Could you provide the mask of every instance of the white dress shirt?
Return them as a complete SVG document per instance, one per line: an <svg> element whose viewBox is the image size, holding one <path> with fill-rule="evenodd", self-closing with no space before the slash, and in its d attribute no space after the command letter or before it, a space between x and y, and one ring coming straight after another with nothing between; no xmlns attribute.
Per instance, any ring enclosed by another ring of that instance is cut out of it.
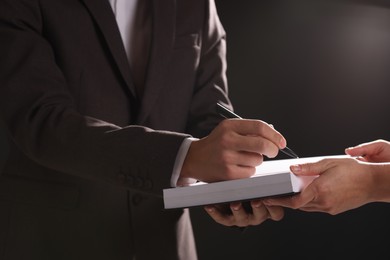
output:
<svg viewBox="0 0 390 260"><path fill-rule="evenodd" d="M133 23L134 25L136 15L135 14L138 0L109 0L115 16L120 32L121 36L128 58L130 65L132 64L130 56L131 52L131 39L133 34L134 28Z"/></svg>
<svg viewBox="0 0 390 260"><path fill-rule="evenodd" d="M116 19L121 36L130 66L133 68L135 67L133 63L134 48L132 40L137 32L135 24L136 24L136 13L139 2L145 0L109 0ZM198 139L192 138L188 138L183 141L176 158L171 179L171 187L184 186L196 182L196 179L186 178L180 178L180 174L185 158L187 154L192 141ZM146 66L144 68L146 71Z"/></svg>

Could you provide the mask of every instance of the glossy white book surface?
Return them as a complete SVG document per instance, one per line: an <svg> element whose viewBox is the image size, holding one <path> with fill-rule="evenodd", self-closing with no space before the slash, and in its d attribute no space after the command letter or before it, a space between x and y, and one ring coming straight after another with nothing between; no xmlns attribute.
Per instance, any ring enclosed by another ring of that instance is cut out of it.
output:
<svg viewBox="0 0 390 260"><path fill-rule="evenodd" d="M198 182L189 186L163 189L164 206L166 209L175 208L181 208L205 205L247 200L273 196L282 196L294 194L299 192L315 179L318 176L295 176L290 170L291 165L318 161L327 158L337 158L346 156L320 156L316 157L310 157L294 159L271 160L265 161L260 165L256 167L256 173L249 178L232 180L210 183Z"/></svg>

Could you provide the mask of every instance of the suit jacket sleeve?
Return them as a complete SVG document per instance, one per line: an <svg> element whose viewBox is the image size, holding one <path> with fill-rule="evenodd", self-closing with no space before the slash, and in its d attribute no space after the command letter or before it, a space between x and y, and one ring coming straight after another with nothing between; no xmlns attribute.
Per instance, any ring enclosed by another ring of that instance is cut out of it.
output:
<svg viewBox="0 0 390 260"><path fill-rule="evenodd" d="M193 97L193 101L190 110L190 118L188 126L188 132L197 137L201 137L207 135L221 120L221 116L215 113L215 108L216 102L221 102L232 109L232 105L228 96L228 88L226 74L227 67L226 56L226 33L220 21L214 1L208 1L205 23L205 27L201 35L201 56L197 73L196 86Z"/></svg>
<svg viewBox="0 0 390 260"><path fill-rule="evenodd" d="M120 126L105 120L80 114L74 96L68 92L67 77L56 62L57 58L45 36L45 31L50 24L45 24L38 1L15 0L5 0L0 2L0 112L13 143L26 155L36 163L57 171L86 178L125 186L129 188L161 195L161 190L170 186L170 179L177 152L183 139L190 135L171 131L155 130L147 127L136 125ZM219 121L213 110L212 103L218 100L227 101L224 73L225 67L224 55L225 47L222 27L217 19L214 5L210 3L208 21L204 23L206 28L202 35L202 51L193 102L191 104L188 128L188 133L198 136L202 136L211 130ZM206 95L206 101L202 101Z"/></svg>

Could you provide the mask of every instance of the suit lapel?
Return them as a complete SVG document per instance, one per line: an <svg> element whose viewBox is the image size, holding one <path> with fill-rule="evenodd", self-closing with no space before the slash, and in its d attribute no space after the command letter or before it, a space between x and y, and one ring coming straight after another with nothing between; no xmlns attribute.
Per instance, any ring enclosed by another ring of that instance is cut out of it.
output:
<svg viewBox="0 0 390 260"><path fill-rule="evenodd" d="M175 10L176 6L176 0L153 0L153 16L152 41L151 50L143 98L141 104L140 115L139 113L138 123L142 124L145 120L155 104L160 92L163 88L164 84L164 78L169 64L169 60L173 46L176 16Z"/></svg>
<svg viewBox="0 0 390 260"><path fill-rule="evenodd" d="M137 96L131 75L130 66L128 62L127 57L120 34L114 15L112 11L108 0L82 0L85 4L95 20L103 34L111 53L122 76L128 87L133 96Z"/></svg>

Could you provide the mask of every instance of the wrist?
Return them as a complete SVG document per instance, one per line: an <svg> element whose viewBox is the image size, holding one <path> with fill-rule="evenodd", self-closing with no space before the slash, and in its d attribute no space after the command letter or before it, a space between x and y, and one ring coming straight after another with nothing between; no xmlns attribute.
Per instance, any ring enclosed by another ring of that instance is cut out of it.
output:
<svg viewBox="0 0 390 260"><path fill-rule="evenodd" d="M194 149L195 142L193 141L190 146L188 150L187 154L184 160L182 168L180 173L180 177L183 178L194 178L193 169L193 165L192 167L193 161L192 157L193 151L193 147Z"/></svg>
<svg viewBox="0 0 390 260"><path fill-rule="evenodd" d="M186 155L184 159L180 174L180 178L194 179L198 179L196 177L196 171L194 165L196 165L195 159L196 157L195 153L198 142L199 139L191 138L191 143L188 148Z"/></svg>
<svg viewBox="0 0 390 260"><path fill-rule="evenodd" d="M368 189L372 192L370 192L371 196L370 197L371 201L382 202L390 202L390 191L389 187L390 179L390 163L374 163L368 165L369 171L368 171L371 176L370 189Z"/></svg>
<svg viewBox="0 0 390 260"><path fill-rule="evenodd" d="M196 150L197 144L198 144L197 140L193 140L189 148L186 156L184 159L183 165L181 169L180 176L182 178L190 178L197 179L196 176L196 171L194 166L196 163L194 158L196 158L196 155L194 155Z"/></svg>
<svg viewBox="0 0 390 260"><path fill-rule="evenodd" d="M184 139L178 151L175 162L173 168L173 170L171 178L171 186L173 187L180 186L184 186L197 181L192 179L183 177L182 175L182 171L184 163L184 161L188 153L189 148L192 142L198 139L190 138L191 137Z"/></svg>

